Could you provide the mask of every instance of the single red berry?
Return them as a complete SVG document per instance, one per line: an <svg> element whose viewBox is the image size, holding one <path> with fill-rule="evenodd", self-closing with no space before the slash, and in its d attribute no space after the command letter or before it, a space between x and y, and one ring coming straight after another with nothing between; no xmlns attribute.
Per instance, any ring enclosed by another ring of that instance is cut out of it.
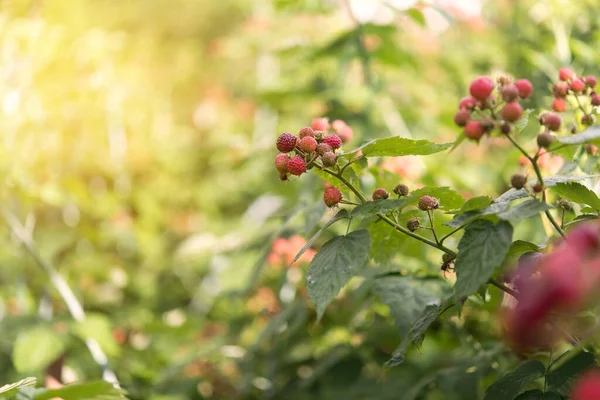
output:
<svg viewBox="0 0 600 400"><path fill-rule="evenodd" d="M512 102L505 105L501 112L503 119L509 122L514 122L518 120L522 116L523 110L521 106L518 102Z"/></svg>
<svg viewBox="0 0 600 400"><path fill-rule="evenodd" d="M547 148L552 144L554 140L554 136L549 132L543 132L537 135L537 143L540 148Z"/></svg>
<svg viewBox="0 0 600 400"><path fill-rule="evenodd" d="M519 92L519 96L524 99L525 99L529 98L532 94L533 90L533 86L531 82L529 80L525 79L520 79L516 81L515 80L514 84L517 88Z"/></svg>
<svg viewBox="0 0 600 400"><path fill-rule="evenodd" d="M341 200L342 198L342 194L339 189L332 187L330 187L325 190L323 198L325 203L328 207L333 207L337 205Z"/></svg>
<svg viewBox="0 0 600 400"><path fill-rule="evenodd" d="M512 130L512 126L509 124L505 123L501 125L500 129L503 134L508 135Z"/></svg>
<svg viewBox="0 0 600 400"><path fill-rule="evenodd" d="M301 156L297 155L293 157L288 161L288 163L287 168L289 173L298 176L305 172L307 167L305 160L301 157Z"/></svg>
<svg viewBox="0 0 600 400"><path fill-rule="evenodd" d="M332 122L332 127L336 135L339 136L343 143L347 143L351 141L353 137L353 129L349 126L342 120L336 120Z"/></svg>
<svg viewBox="0 0 600 400"><path fill-rule="evenodd" d="M592 115L584 115L583 117L582 115L581 121L583 125L591 125L594 123L595 119L596 118Z"/></svg>
<svg viewBox="0 0 600 400"><path fill-rule="evenodd" d="M512 84L508 84L503 87L502 86L501 93L502 99L506 102L511 102L515 100L519 97L519 91L516 85Z"/></svg>
<svg viewBox="0 0 600 400"><path fill-rule="evenodd" d="M594 106L599 106L600 104L600 95L593 93L591 97L591 104Z"/></svg>
<svg viewBox="0 0 600 400"><path fill-rule="evenodd" d="M490 133L495 127L495 125L494 120L493 120L488 116L487 116L480 122L484 133Z"/></svg>
<svg viewBox="0 0 600 400"><path fill-rule="evenodd" d="M330 167L336 164L337 157L334 153L330 151L323 154L321 157L322 162L325 167Z"/></svg>
<svg viewBox="0 0 600 400"><path fill-rule="evenodd" d="M539 193L543 191L543 187L542 184L538 183L533 186L533 190L535 193Z"/></svg>
<svg viewBox="0 0 600 400"><path fill-rule="evenodd" d="M597 82L597 78L594 76L588 76L584 78L585 83L591 88L593 89L596 86Z"/></svg>
<svg viewBox="0 0 600 400"><path fill-rule="evenodd" d="M416 217L412 217L407 220L406 226L409 231L414 232L419 228L420 224L420 222L418 218Z"/></svg>
<svg viewBox="0 0 600 400"><path fill-rule="evenodd" d="M566 96L568 92L569 86L567 83L563 82L557 82L553 87L553 92L554 96L558 98L562 98Z"/></svg>
<svg viewBox="0 0 600 400"><path fill-rule="evenodd" d="M373 200L385 199L389 198L389 193L383 188L378 188L373 192L372 196Z"/></svg>
<svg viewBox="0 0 600 400"><path fill-rule="evenodd" d="M466 125L469 120L470 116L470 112L465 109L461 109L456 112L454 117L454 121L456 125L462 127Z"/></svg>
<svg viewBox="0 0 600 400"><path fill-rule="evenodd" d="M396 185L394 189L393 188L394 193L398 194L400 196L407 196L409 193L409 189L407 185L403 184L400 184Z"/></svg>
<svg viewBox="0 0 600 400"><path fill-rule="evenodd" d="M561 98L555 98L552 104L552 109L557 112L563 112L566 110L567 106L565 99Z"/></svg>
<svg viewBox="0 0 600 400"><path fill-rule="evenodd" d="M315 130L327 132L329 128L329 125L328 118L317 118L313 120L311 125L314 130Z"/></svg>
<svg viewBox="0 0 600 400"><path fill-rule="evenodd" d="M280 172L287 172L287 165L289 161L290 157L286 154L278 154L275 159L275 163L276 169Z"/></svg>
<svg viewBox="0 0 600 400"><path fill-rule="evenodd" d="M596 370L591 371L587 372L574 383L573 388L571 392L570 399L573 400L595 400L600 399L600 371Z"/></svg>
<svg viewBox="0 0 600 400"><path fill-rule="evenodd" d="M491 94L494 88L494 83L489 77L480 77L476 79L470 84L469 91L472 97L479 100L484 100L488 98Z"/></svg>
<svg viewBox="0 0 600 400"><path fill-rule="evenodd" d="M305 152L310 153L315 151L317 146L317 142L314 138L310 136L306 136L299 141L298 146L301 150Z"/></svg>
<svg viewBox="0 0 600 400"><path fill-rule="evenodd" d="M472 97L465 97L460 101L459 105L459 109L464 109L471 110L475 108L477 104L477 100Z"/></svg>
<svg viewBox="0 0 600 400"><path fill-rule="evenodd" d="M577 78L573 78L570 84L570 89L577 93L581 92L585 87L585 84L581 79Z"/></svg>
<svg viewBox="0 0 600 400"><path fill-rule="evenodd" d="M333 149L337 149L341 146L342 142L338 135L334 135L336 134L332 134L327 136L323 139L323 143L325 143L329 145Z"/></svg>
<svg viewBox="0 0 600 400"><path fill-rule="evenodd" d="M545 113L542 117L542 123L551 131L557 131L560 129L561 123L561 118L557 114L551 113Z"/></svg>
<svg viewBox="0 0 600 400"><path fill-rule="evenodd" d="M302 139L307 136L314 137L315 135L315 134L314 130L310 127L305 127L300 130L298 135L300 139Z"/></svg>
<svg viewBox="0 0 600 400"><path fill-rule="evenodd" d="M573 78L575 75L572 69L571 69L567 67L564 67L559 70L559 79L562 81L567 81Z"/></svg>
<svg viewBox="0 0 600 400"><path fill-rule="evenodd" d="M527 181L527 177L525 175L521 174L514 174L511 178L511 183L512 187L518 190L518 189L522 189L525 185Z"/></svg>
<svg viewBox="0 0 600 400"><path fill-rule="evenodd" d="M296 145L297 141L297 137L291 134L292 133L285 132L277 138L276 146L279 151L283 153L287 153L293 151Z"/></svg>
<svg viewBox="0 0 600 400"><path fill-rule="evenodd" d="M479 140L483 135L484 131L483 127L481 123L477 121L469 121L466 125L464 130L465 134L466 137L473 140Z"/></svg>
<svg viewBox="0 0 600 400"><path fill-rule="evenodd" d="M324 143L319 143L316 148L316 150L317 154L321 155L321 156L328 152L332 152L333 151L332 147L328 144Z"/></svg>
<svg viewBox="0 0 600 400"><path fill-rule="evenodd" d="M437 209L439 206L439 202L436 198L426 195L421 197L418 201L418 208L423 211L429 211L427 210Z"/></svg>
<svg viewBox="0 0 600 400"><path fill-rule="evenodd" d="M592 156L596 156L598 153L598 148L596 145L587 143L589 144L584 145L584 149L587 154Z"/></svg>

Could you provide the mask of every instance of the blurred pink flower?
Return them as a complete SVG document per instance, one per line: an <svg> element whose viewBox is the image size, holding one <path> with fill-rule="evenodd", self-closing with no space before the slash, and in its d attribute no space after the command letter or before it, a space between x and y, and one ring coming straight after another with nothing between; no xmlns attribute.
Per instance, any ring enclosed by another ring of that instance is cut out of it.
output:
<svg viewBox="0 0 600 400"><path fill-rule="evenodd" d="M411 180L416 180L421 177L421 176L425 170L425 166L422 160L416 156L404 156L402 157L391 157L386 159L382 164L382 168L390 172L394 173Z"/></svg>

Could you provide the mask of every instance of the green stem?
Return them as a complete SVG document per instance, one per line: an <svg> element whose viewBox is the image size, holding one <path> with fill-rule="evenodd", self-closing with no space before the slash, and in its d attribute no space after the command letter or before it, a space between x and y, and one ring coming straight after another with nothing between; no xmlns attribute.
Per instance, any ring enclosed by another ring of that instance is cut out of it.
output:
<svg viewBox="0 0 600 400"><path fill-rule="evenodd" d="M431 210L427 210L427 212L429 219L430 224L433 235L436 243L439 245L440 243L438 239L435 231L434 224L433 216L431 212Z"/></svg>
<svg viewBox="0 0 600 400"><path fill-rule="evenodd" d="M460 226L444 236L440 239L439 243L442 244L445 240L464 228L465 228L466 225L462 225Z"/></svg>
<svg viewBox="0 0 600 400"><path fill-rule="evenodd" d="M587 121L591 122L591 115L588 114L585 110L582 104L581 103L578 95L575 95L575 96L578 106L580 109L584 114L587 120Z"/></svg>

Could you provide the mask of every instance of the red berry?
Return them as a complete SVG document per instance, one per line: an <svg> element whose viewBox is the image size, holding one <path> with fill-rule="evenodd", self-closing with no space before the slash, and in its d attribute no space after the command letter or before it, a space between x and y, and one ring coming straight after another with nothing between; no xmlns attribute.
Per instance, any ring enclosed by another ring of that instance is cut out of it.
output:
<svg viewBox="0 0 600 400"><path fill-rule="evenodd" d="M471 97L465 97L460 101L459 105L459 109L466 109L471 110L475 108L477 104L477 100Z"/></svg>
<svg viewBox="0 0 600 400"><path fill-rule="evenodd" d="M407 220L406 226L409 231L414 232L419 228L420 224L420 222L418 218L416 217L412 217Z"/></svg>
<svg viewBox="0 0 600 400"><path fill-rule="evenodd" d="M595 106L599 106L600 104L600 95L593 93L591 99L591 104Z"/></svg>
<svg viewBox="0 0 600 400"><path fill-rule="evenodd" d="M337 205L341 200L342 196L342 194L339 189L332 187L330 187L325 190L323 198L325 203L328 207L333 207Z"/></svg>
<svg viewBox="0 0 600 400"><path fill-rule="evenodd" d="M332 127L335 132L337 136L339 136L342 141L342 143L347 143L351 141L353 137L353 131L351 127L347 125L344 121L340 120L336 120L332 123Z"/></svg>
<svg viewBox="0 0 600 400"><path fill-rule="evenodd" d="M393 188L394 193L398 194L400 196L407 196L409 193L409 189L407 185L403 184L400 184L396 185L394 189Z"/></svg>
<svg viewBox="0 0 600 400"><path fill-rule="evenodd" d="M518 120L522 116L523 110L521 106L518 102L512 102L507 104L506 104L501 113L504 120L510 122L514 122Z"/></svg>
<svg viewBox="0 0 600 400"><path fill-rule="evenodd" d="M466 137L473 140L479 140L483 135L484 131L483 127L480 122L475 121L471 121L466 124L464 131Z"/></svg>
<svg viewBox="0 0 600 400"><path fill-rule="evenodd" d="M516 189L522 189L525 185L527 181L527 177L525 175L521 174L514 174L511 178L511 185Z"/></svg>
<svg viewBox="0 0 600 400"><path fill-rule="evenodd" d="M557 112L563 112L566 110L567 106L565 99L561 98L555 98L552 104L552 109Z"/></svg>
<svg viewBox="0 0 600 400"><path fill-rule="evenodd" d="M437 209L439 206L439 202L436 198L426 195L421 197L418 201L418 208L423 211L429 211L427 210Z"/></svg>
<svg viewBox="0 0 600 400"><path fill-rule="evenodd" d="M543 187L540 183L536 183L533 187L534 188L532 188L534 192L538 193L542 192L543 188Z"/></svg>
<svg viewBox="0 0 600 400"><path fill-rule="evenodd" d="M300 156L296 155L297 156L292 157L288 162L287 168L289 173L298 176L305 172L307 167L305 160Z"/></svg>
<svg viewBox="0 0 600 400"><path fill-rule="evenodd" d="M559 69L559 79L563 81L567 81L573 78L575 74L574 74L573 70L567 67L566 67Z"/></svg>
<svg viewBox="0 0 600 400"><path fill-rule="evenodd" d="M297 137L291 134L292 133L285 132L277 138L276 146L279 151L283 153L287 153L293 151L296 145L297 141Z"/></svg>
<svg viewBox="0 0 600 400"><path fill-rule="evenodd" d="M591 88L593 89L596 86L597 82L597 78L594 76L588 76L584 78L585 83Z"/></svg>
<svg viewBox="0 0 600 400"><path fill-rule="evenodd" d="M329 167L335 165L336 163L337 158L335 154L334 153L330 151L323 154L321 157L322 162L325 167Z"/></svg>
<svg viewBox="0 0 600 400"><path fill-rule="evenodd" d="M550 131L557 131L560 129L561 123L561 118L557 114L551 113L546 113L541 117L543 125L547 127Z"/></svg>
<svg viewBox="0 0 600 400"><path fill-rule="evenodd" d="M317 142L314 138L310 136L306 136L299 141L298 146L301 150L305 152L310 153L315 151L317 146Z"/></svg>
<svg viewBox="0 0 600 400"><path fill-rule="evenodd" d="M500 129L502 133L506 135L510 133L512 130L512 126L509 124L505 123L501 125Z"/></svg>
<svg viewBox="0 0 600 400"><path fill-rule="evenodd" d="M513 84L509 84L503 87L502 86L501 93L502 99L507 102L511 102L515 100L519 97L519 91L517 87Z"/></svg>
<svg viewBox="0 0 600 400"><path fill-rule="evenodd" d="M466 125L469 120L470 116L470 112L465 109L461 109L456 112L456 113L454 117L454 121L458 126L462 127Z"/></svg>
<svg viewBox="0 0 600 400"><path fill-rule="evenodd" d="M491 94L494 88L494 82L488 77L479 77L473 81L470 85L469 90L472 97L479 100L484 100L488 98Z"/></svg>
<svg viewBox="0 0 600 400"><path fill-rule="evenodd" d="M540 148L547 148L551 145L554 140L554 136L549 132L543 132L537 135L537 143Z"/></svg>
<svg viewBox="0 0 600 400"><path fill-rule="evenodd" d="M277 170L284 173L287 172L287 165L289 161L290 157L286 154L280 154L276 156L275 161L275 165Z"/></svg>
<svg viewBox="0 0 600 400"><path fill-rule="evenodd" d="M598 153L598 146L591 144L587 143L589 144L584 145L584 149L587 154L592 156L596 156Z"/></svg>
<svg viewBox="0 0 600 400"><path fill-rule="evenodd" d="M310 127L305 127L300 130L298 135L300 139L302 139L307 136L314 137L315 133L313 129Z"/></svg>
<svg viewBox="0 0 600 400"><path fill-rule="evenodd" d="M515 80L514 84L517 88L519 92L519 96L524 99L525 99L529 98L532 94L533 91L533 87L530 81L526 79L520 79L516 81Z"/></svg>
<svg viewBox="0 0 600 400"><path fill-rule="evenodd" d="M311 125L314 130L325 131L325 132L329 129L329 125L328 118L315 118L317 119L313 119L312 124L313 125Z"/></svg>
<svg viewBox="0 0 600 400"><path fill-rule="evenodd" d="M332 149L336 149L340 147L342 143L340 137L334 134L332 134L327 136L323 139L323 143L328 144Z"/></svg>
<svg viewBox="0 0 600 400"><path fill-rule="evenodd" d="M316 150L317 154L321 155L321 156L328 152L332 152L333 151L332 147L328 144L324 143L319 143L316 148Z"/></svg>
<svg viewBox="0 0 600 400"><path fill-rule="evenodd" d="M560 98L565 97L567 94L569 87L568 83L562 82L557 82L553 87L553 93L555 97Z"/></svg>
<svg viewBox="0 0 600 400"><path fill-rule="evenodd" d="M581 377L574 383L570 398L572 400L595 400L600 399L600 371L596 370L593 370L586 373Z"/></svg>
<svg viewBox="0 0 600 400"><path fill-rule="evenodd" d="M386 199L389 197L389 193L383 188L378 188L373 192L372 196L373 200Z"/></svg>
<svg viewBox="0 0 600 400"><path fill-rule="evenodd" d="M585 87L585 83L580 79L579 78L575 78L571 81L570 88L570 89L577 93L581 92Z"/></svg>

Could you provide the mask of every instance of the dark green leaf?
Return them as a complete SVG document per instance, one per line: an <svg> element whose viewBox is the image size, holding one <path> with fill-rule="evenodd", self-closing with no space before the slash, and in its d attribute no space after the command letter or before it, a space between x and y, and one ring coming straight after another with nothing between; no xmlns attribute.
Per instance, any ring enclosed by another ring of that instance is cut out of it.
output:
<svg viewBox="0 0 600 400"><path fill-rule="evenodd" d="M348 213L346 209L341 209L337 214L326 223L324 225L317 233L311 237L294 258L290 264L290 265L297 261L304 253L305 251L313 245L316 240L322 233L326 229L334 223L342 219L348 218Z"/></svg>
<svg viewBox="0 0 600 400"><path fill-rule="evenodd" d="M577 182L571 182L567 183L557 183L551 190L562 198L581 204L586 204L596 210L600 210L600 198L592 191L585 186Z"/></svg>
<svg viewBox="0 0 600 400"><path fill-rule="evenodd" d="M110 400L125 399L125 392L121 389L115 388L111 383L104 381L96 381L96 382L68 385L59 389L45 390L34 395L34 400L46 400L54 398L62 398L66 400Z"/></svg>
<svg viewBox="0 0 600 400"><path fill-rule="evenodd" d="M365 267L368 261L371 242L368 230L358 230L344 236L339 236L328 241L316 255L311 262L308 269L306 278L308 293L315 306L317 313L317 319L321 318L325 309L346 283L352 277Z"/></svg>
<svg viewBox="0 0 600 400"><path fill-rule="evenodd" d="M517 258L526 253L533 252L539 252L540 248L539 246L533 243L521 240L517 240L511 244L508 254L507 258Z"/></svg>
<svg viewBox="0 0 600 400"><path fill-rule="evenodd" d="M573 356L574 351L572 350L561 356L568 358L567 360L555 369L548 373L546 378L549 388L557 391L563 394L567 394L570 390L573 381L579 375L587 369L597 364L596 363L596 359L593 354L585 351L581 351Z"/></svg>
<svg viewBox="0 0 600 400"><path fill-rule="evenodd" d="M494 383L486 390L484 400L503 400L512 399L518 394L530 383L543 376L545 372L545 368L544 364L537 360L529 360L522 363L514 370L505 375Z"/></svg>
<svg viewBox="0 0 600 400"><path fill-rule="evenodd" d="M591 127L578 134L564 137L557 136L556 139L558 142L566 144L581 144L598 139L600 139L600 129L597 127Z"/></svg>
<svg viewBox="0 0 600 400"><path fill-rule="evenodd" d="M483 210L479 211L470 211L460 215L454 218L450 221L444 224L453 228L457 228L466 224L480 217L488 215L494 215L508 210L510 206L510 202L506 201L505 202L493 203L488 207Z"/></svg>
<svg viewBox="0 0 600 400"><path fill-rule="evenodd" d="M366 202L360 205L353 209L351 213L352 217L362 217L375 215L379 213L384 213L404 207L410 203L410 198L405 198L403 199L384 199Z"/></svg>
<svg viewBox="0 0 600 400"><path fill-rule="evenodd" d="M515 396L515 400L543 400L544 398L544 392L538 389L533 389L535 390L529 390L525 392L522 393L516 397Z"/></svg>
<svg viewBox="0 0 600 400"><path fill-rule="evenodd" d="M510 221L518 221L532 217L553 207L547 204L534 199L532 199L521 203L512 208L508 210L498 214L499 218Z"/></svg>
<svg viewBox="0 0 600 400"><path fill-rule="evenodd" d="M28 377L14 383L5 385L0 388L0 398L9 398L15 395L20 388L26 387L35 386L36 382L36 377Z"/></svg>
<svg viewBox="0 0 600 400"><path fill-rule="evenodd" d="M437 153L445 150L451 147L453 143L438 144L424 140L415 140L399 137L389 137L387 138L375 139L363 147L362 151L364 155L368 157L375 156L395 156L418 155L427 155Z"/></svg>
<svg viewBox="0 0 600 400"><path fill-rule="evenodd" d="M455 269L457 276L455 291L456 297L468 296L473 293L492 276L496 268L501 266L507 254L511 244L513 228L508 222L500 222L496 224L487 220L477 220L466 227L465 232L458 245L459 250L455 264Z"/></svg>
<svg viewBox="0 0 600 400"><path fill-rule="evenodd" d="M482 210L488 207L492 203L493 199L488 196L481 196L475 197L470 199L466 201L462 208L455 213L458 215L471 211L475 211Z"/></svg>
<svg viewBox="0 0 600 400"><path fill-rule="evenodd" d="M61 355L65 347L63 342L56 332L49 328L41 327L37 327L30 330L24 330L19 333L14 346L12 357L15 368L18 372L37 371L42 370Z"/></svg>

